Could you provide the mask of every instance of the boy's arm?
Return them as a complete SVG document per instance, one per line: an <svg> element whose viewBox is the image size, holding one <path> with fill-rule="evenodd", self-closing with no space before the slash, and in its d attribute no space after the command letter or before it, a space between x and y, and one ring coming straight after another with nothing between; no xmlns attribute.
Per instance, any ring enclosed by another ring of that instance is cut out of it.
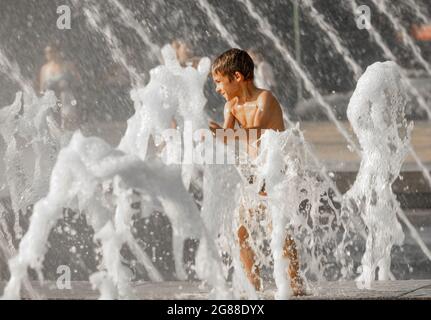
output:
<svg viewBox="0 0 431 320"><path fill-rule="evenodd" d="M231 101L229 101L225 104L224 111L224 120L223 129L234 129L235 123L235 118L232 112L232 108L233 104Z"/></svg>
<svg viewBox="0 0 431 320"><path fill-rule="evenodd" d="M224 121L223 126L221 126L215 122L214 121L210 121L210 128L213 133L215 136L221 138L219 137L221 136L216 134L216 130L231 130L236 131L235 127L236 119L232 112L232 108L237 102L237 98L234 98L234 100L229 101L225 104L224 111ZM227 138L224 134L223 137L223 141L226 145L227 142ZM239 139L238 138L235 134L235 139ZM242 130L244 129L239 129Z"/></svg>
<svg viewBox="0 0 431 320"><path fill-rule="evenodd" d="M235 118L232 113L232 103L229 101L225 104L224 109L224 121L223 126L221 126L217 123L213 121L209 121L209 127L211 131L215 134L217 129L234 129L235 123Z"/></svg>

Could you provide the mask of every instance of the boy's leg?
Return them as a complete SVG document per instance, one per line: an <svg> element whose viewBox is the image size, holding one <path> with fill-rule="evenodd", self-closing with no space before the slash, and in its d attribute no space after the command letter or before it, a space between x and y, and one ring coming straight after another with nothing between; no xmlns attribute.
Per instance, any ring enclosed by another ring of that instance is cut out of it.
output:
<svg viewBox="0 0 431 320"><path fill-rule="evenodd" d="M244 268L247 276L249 280L257 291L261 290L261 284L259 271L258 267L254 265L255 263L255 254L252 249L248 243L249 234L246 228L242 224L238 230L238 236L240 247L240 258Z"/></svg>
<svg viewBox="0 0 431 320"><path fill-rule="evenodd" d="M299 263L295 240L288 234L285 241L284 250L284 257L287 257L289 260L289 267L288 271L291 281L291 287L295 296L300 296L305 295L304 283L299 273Z"/></svg>

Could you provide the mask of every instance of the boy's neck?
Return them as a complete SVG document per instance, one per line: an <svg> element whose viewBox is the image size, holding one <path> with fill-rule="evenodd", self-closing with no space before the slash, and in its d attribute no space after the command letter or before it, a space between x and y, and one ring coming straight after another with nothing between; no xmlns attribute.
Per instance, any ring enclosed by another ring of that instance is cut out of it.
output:
<svg viewBox="0 0 431 320"><path fill-rule="evenodd" d="M253 101L256 94L257 89L254 84L253 81L245 81L241 86L240 91L238 97L238 103L241 104L242 104L249 101Z"/></svg>

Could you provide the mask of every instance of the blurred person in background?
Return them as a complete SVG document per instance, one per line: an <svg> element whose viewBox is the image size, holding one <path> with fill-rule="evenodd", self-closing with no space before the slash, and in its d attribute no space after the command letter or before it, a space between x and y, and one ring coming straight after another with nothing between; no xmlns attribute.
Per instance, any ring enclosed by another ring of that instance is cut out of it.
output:
<svg viewBox="0 0 431 320"><path fill-rule="evenodd" d="M194 68L197 68L200 58L195 56L189 44L182 40L175 40L173 41L172 41L171 45L174 49L176 51L177 59L181 66L184 67L190 66Z"/></svg>
<svg viewBox="0 0 431 320"><path fill-rule="evenodd" d="M431 24L423 25L419 25L413 24L411 28L411 34L414 38L415 39L419 41L431 41Z"/></svg>
<svg viewBox="0 0 431 320"><path fill-rule="evenodd" d="M75 131L79 126L79 111L74 93L74 88L80 83L81 79L75 67L71 62L64 60L62 54L57 46L53 45L49 45L44 49L44 53L46 62L40 69L38 80L38 92L42 94L47 91L53 90L58 100L57 120L62 130Z"/></svg>

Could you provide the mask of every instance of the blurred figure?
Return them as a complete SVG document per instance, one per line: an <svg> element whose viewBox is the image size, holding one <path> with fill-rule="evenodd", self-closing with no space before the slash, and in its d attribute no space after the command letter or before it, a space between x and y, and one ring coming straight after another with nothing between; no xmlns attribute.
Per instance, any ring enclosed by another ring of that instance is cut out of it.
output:
<svg viewBox="0 0 431 320"><path fill-rule="evenodd" d="M190 66L196 69L201 58L194 56L193 57L193 53L190 47L185 41L181 40L174 40L171 44L171 45L175 50L176 51L177 59L181 66L184 67Z"/></svg>
<svg viewBox="0 0 431 320"><path fill-rule="evenodd" d="M42 67L39 73L38 84L38 89L41 94L48 90L54 91L59 103L59 113L60 119L57 119L62 130L69 130L73 131L79 127L79 113L76 100L73 93L73 86L80 82L80 77L72 63L64 60L60 51L55 45L49 45L44 50L46 62Z"/></svg>
<svg viewBox="0 0 431 320"><path fill-rule="evenodd" d="M179 39L176 39L172 41L171 45L175 51L177 59L180 65L184 68L188 66L192 67L196 69L198 66L200 59L200 57L194 56L189 44L184 41ZM173 128L177 128L178 124L176 120L172 119L171 127Z"/></svg>
<svg viewBox="0 0 431 320"><path fill-rule="evenodd" d="M249 49L247 52L252 59L255 65L254 73L255 79L255 83L256 87L267 90L272 90L275 84L275 80L271 65L264 60L262 56L257 50L253 49Z"/></svg>
<svg viewBox="0 0 431 320"><path fill-rule="evenodd" d="M414 38L415 39L419 41L431 41L431 24L427 24L429 25L412 25L411 30L411 34Z"/></svg>

